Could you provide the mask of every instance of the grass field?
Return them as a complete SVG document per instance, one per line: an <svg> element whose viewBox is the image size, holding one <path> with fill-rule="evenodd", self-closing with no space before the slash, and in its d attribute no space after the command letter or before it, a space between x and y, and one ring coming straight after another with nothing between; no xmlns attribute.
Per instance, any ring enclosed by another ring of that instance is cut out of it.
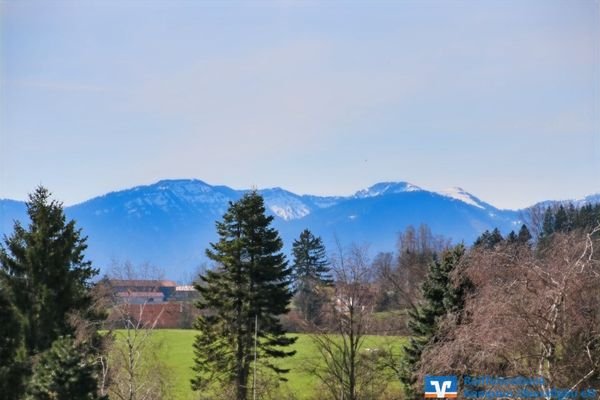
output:
<svg viewBox="0 0 600 400"><path fill-rule="evenodd" d="M162 359L173 375L174 381L173 400L190 400L196 398L190 387L190 380L193 375L192 367L193 363L192 343L197 332L193 330L156 330L153 334L152 339L160 350ZM292 348L297 351L295 356L279 362L279 366L292 369L287 376L288 382L283 383L281 390L293 393L300 399L319 398L315 395L318 388L318 382L316 378L304 370L308 363L320 360L318 352L308 335L302 334L297 334L298 340ZM400 349L401 345L405 342L405 338L382 336L368 336L365 341L364 348L379 348L390 344L395 352Z"/></svg>

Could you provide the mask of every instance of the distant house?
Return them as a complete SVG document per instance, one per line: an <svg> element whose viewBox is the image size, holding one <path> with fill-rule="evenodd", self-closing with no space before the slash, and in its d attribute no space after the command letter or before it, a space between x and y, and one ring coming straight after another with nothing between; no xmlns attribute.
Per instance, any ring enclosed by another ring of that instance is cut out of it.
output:
<svg viewBox="0 0 600 400"><path fill-rule="evenodd" d="M165 302L165 298L163 292L134 292L129 291L125 292L117 292L116 296L119 301L130 304L143 304L150 303L159 304Z"/></svg>
<svg viewBox="0 0 600 400"><path fill-rule="evenodd" d="M199 293L193 285L184 285L180 286L177 286L175 291L174 300L179 301L191 301L196 299L199 297Z"/></svg>
<svg viewBox="0 0 600 400"><path fill-rule="evenodd" d="M149 302L165 302L170 300L175 294L177 286L175 282L167 280L109 280L110 287L117 300L123 302L128 302L132 304L141 304Z"/></svg>
<svg viewBox="0 0 600 400"><path fill-rule="evenodd" d="M112 295L114 304L108 321L116 327L121 327L123 315L128 315L134 320L140 321L145 326L155 326L161 328L190 328L199 313L192 302L198 297L198 293L192 285L177 286L175 282L167 280L107 280L106 282Z"/></svg>

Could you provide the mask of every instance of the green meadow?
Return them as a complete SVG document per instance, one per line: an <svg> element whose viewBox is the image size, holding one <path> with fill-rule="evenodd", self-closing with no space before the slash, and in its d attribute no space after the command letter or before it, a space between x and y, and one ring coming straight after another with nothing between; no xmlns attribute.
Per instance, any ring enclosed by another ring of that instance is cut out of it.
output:
<svg viewBox="0 0 600 400"><path fill-rule="evenodd" d="M192 345L197 332L193 330L174 330L167 329L154 331L151 338L160 352L160 357L173 376L173 400L186 400L197 399L190 387L190 380L193 375L193 358ZM289 368L291 372L287 373L288 382L281 383L280 390L284 393L292 393L299 399L309 399L318 398L319 383L318 379L307 371L307 366L320 361L320 354L308 334L293 334L299 337L293 348L297 352L295 356L278 362L279 367ZM368 349L389 348L395 354L399 354L400 350L406 339L401 337L387 336L367 336L362 350ZM394 381L390 386L392 390L398 390L399 384Z"/></svg>

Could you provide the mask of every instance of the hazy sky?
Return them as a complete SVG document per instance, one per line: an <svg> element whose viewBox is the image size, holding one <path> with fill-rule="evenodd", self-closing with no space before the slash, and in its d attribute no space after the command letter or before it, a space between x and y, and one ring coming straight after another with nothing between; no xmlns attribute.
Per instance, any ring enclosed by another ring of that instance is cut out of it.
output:
<svg viewBox="0 0 600 400"><path fill-rule="evenodd" d="M0 197L20 199L42 182L68 205L109 191L169 178L196 178L237 188L281 186L298 193L345 195L380 181L405 180L432 190L456 185L501 208L524 207L542 199L575 198L600 191L600 6L598 1L359 1L294 2L120 1L0 2Z"/></svg>

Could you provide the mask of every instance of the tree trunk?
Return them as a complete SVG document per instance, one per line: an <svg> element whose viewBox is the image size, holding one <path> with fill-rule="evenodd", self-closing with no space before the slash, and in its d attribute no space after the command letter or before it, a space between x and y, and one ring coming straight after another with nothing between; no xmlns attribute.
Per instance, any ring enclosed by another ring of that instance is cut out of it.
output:
<svg viewBox="0 0 600 400"><path fill-rule="evenodd" d="M247 392L247 373L245 373L244 341L244 337L240 334L238 337L238 346L236 356L237 367L236 376L236 400L246 400Z"/></svg>

